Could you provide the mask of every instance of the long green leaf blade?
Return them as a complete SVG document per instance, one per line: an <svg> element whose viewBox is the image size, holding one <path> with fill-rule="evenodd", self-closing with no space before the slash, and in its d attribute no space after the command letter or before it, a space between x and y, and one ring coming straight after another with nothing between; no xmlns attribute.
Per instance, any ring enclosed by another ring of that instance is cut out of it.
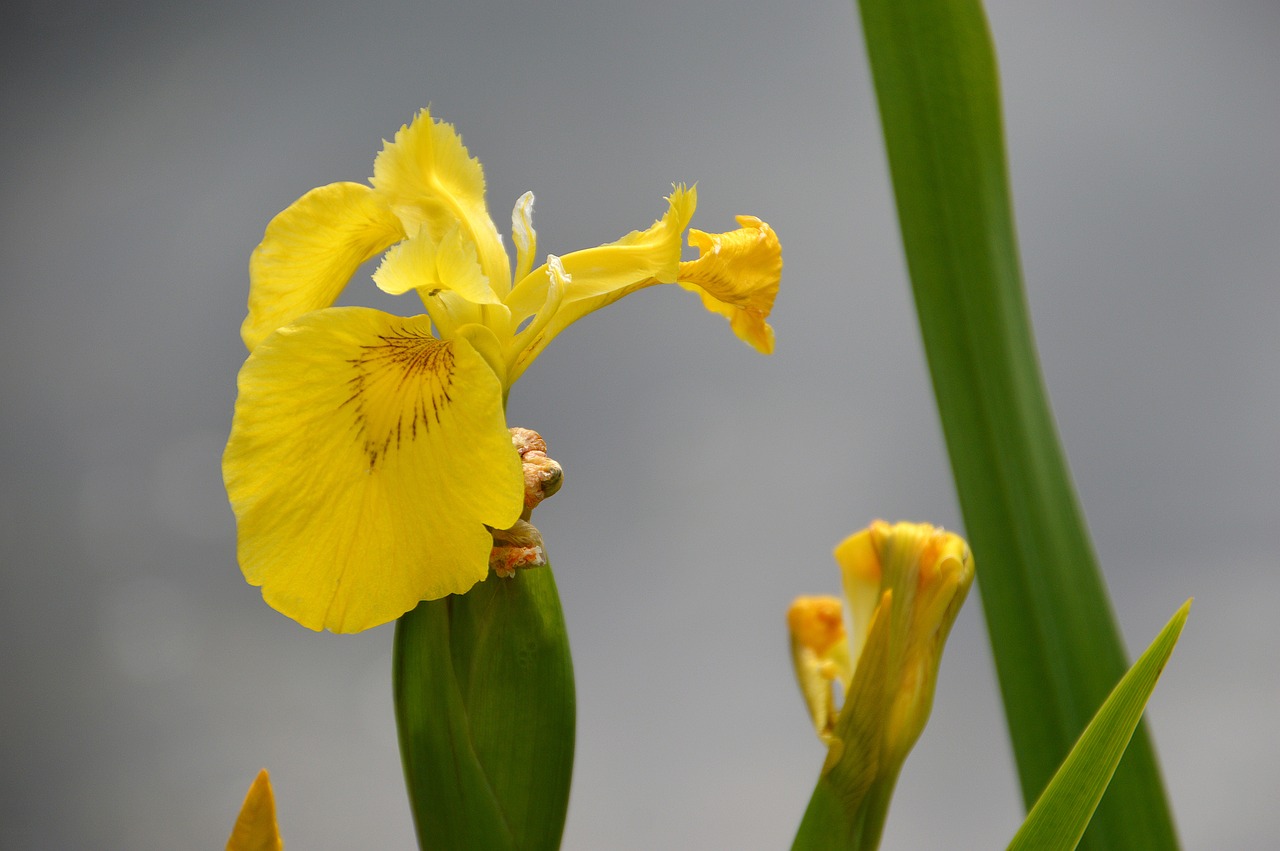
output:
<svg viewBox="0 0 1280 851"><path fill-rule="evenodd" d="M1030 806L1128 665L1060 446L1041 378L1022 285L1007 178L994 52L980 0L858 0L880 111L906 255L926 351L969 540L983 566L978 579L1025 801ZM1140 726L1083 843L1094 849L1164 849L1178 846L1151 744Z"/></svg>
<svg viewBox="0 0 1280 851"><path fill-rule="evenodd" d="M1191 604L1189 600L1175 614L1106 700L1033 808L1008 847L1010 851L1070 851L1077 846L1116 769L1185 624Z"/></svg>

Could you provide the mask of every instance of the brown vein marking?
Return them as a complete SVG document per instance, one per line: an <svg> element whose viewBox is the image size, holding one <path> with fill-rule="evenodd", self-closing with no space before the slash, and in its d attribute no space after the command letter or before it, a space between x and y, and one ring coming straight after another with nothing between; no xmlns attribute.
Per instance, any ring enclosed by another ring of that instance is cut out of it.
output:
<svg viewBox="0 0 1280 851"><path fill-rule="evenodd" d="M402 327L398 333L379 336L380 343L363 346L361 356L348 360L356 374L347 382L352 394L339 407L351 407L354 413L353 430L368 459L368 468L371 473L393 448L399 449L403 442L416 440L419 434L427 434L433 425L440 425L442 410L450 403L455 364L452 346L423 333L415 332Z"/></svg>

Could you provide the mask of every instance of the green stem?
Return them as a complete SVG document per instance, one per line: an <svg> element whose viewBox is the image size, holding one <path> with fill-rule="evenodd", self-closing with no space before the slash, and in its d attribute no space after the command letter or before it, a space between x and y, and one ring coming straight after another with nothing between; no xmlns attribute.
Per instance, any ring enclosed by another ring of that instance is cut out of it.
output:
<svg viewBox="0 0 1280 851"><path fill-rule="evenodd" d="M393 675L396 717L409 797L421 848L554 849L559 845L567 809L574 745L575 701L571 659L555 581L549 566L520 571L510 580L491 576L466 594L423 603L400 619L396 627Z"/></svg>

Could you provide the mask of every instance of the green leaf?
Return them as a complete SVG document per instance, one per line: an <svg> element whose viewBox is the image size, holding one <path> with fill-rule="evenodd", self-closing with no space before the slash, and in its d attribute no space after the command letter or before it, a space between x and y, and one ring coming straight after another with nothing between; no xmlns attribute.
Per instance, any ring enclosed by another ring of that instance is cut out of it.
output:
<svg viewBox="0 0 1280 851"><path fill-rule="evenodd" d="M1182 606L1112 692L1080 738L1035 805L1008 847L1010 851L1070 851L1076 847L1108 785L1185 624L1191 604L1190 600Z"/></svg>
<svg viewBox="0 0 1280 851"><path fill-rule="evenodd" d="M420 847L427 849L477 848L538 850L558 848L567 810L574 746L575 695L568 641L551 566L520 570L511 580L491 576L464 595L423 603L398 621L395 638L394 687L397 725L410 800Z"/></svg>
<svg viewBox="0 0 1280 851"><path fill-rule="evenodd" d="M1006 170L995 55L979 0L858 0L881 117L907 261L927 356L968 537L981 566L978 580L1026 805L1031 806L1098 707L1127 668L1125 654L1059 442L1040 373L1021 278ZM1178 846L1151 744L1140 726L1084 839L1085 848L1164 849Z"/></svg>

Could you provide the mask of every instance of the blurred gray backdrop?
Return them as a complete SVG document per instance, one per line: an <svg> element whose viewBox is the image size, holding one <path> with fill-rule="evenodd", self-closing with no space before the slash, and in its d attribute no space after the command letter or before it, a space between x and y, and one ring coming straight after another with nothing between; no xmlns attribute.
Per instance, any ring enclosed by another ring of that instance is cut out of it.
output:
<svg viewBox="0 0 1280 851"><path fill-rule="evenodd" d="M567 471L566 489L538 512L556 567L578 667L579 753L566 849L777 849L788 845L823 759L790 673L782 614L794 594L837 592L831 546L876 516L961 526L912 311L858 22L850 0L467 3L122 3L18 0L3 13L0 347L0 666L0 847L16 849L220 849L256 769L272 770L284 838L292 849L410 848L413 839L392 722L389 625L352 638L311 633L270 610L240 577L219 469L239 365L248 255L271 217L312 186L367 178L380 143L425 104L457 127L487 170L491 211L501 226L520 192L534 190L541 251L560 253L610 240L659 216L672 181L698 181L697 228L727 230L735 213L760 214L782 235L786 267L776 310L777 355L760 358L676 287L644 291L584 321L557 340L511 395L510 422L541 430ZM1060 428L1130 649L1142 648L1186 596L1198 598L1187 630L1149 712L1187 848L1273 848L1280 831L1280 762L1276 531L1280 229L1280 6L1271 0L992 1L989 11L1002 65L1012 177L1032 312ZM1021 813L976 592L949 643L932 723L906 767L884 840L887 849L1004 847ZM373 298L364 274L348 301Z"/></svg>

